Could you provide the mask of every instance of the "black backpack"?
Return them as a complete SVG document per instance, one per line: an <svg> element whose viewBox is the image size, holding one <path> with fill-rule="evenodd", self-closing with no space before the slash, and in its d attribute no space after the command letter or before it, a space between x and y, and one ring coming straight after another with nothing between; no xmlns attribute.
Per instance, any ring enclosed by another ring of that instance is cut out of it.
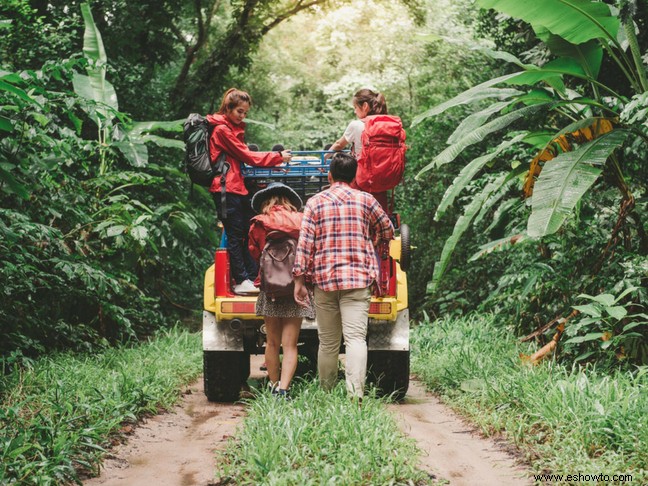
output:
<svg viewBox="0 0 648 486"><path fill-rule="evenodd" d="M260 289L265 292L268 298L274 301L277 297L284 297L293 296L294 292L294 282L292 271L294 265L297 243L296 239L280 232L273 231L269 233L263 250L261 255L259 264L260 272ZM271 234L274 238L270 238Z"/></svg>
<svg viewBox="0 0 648 486"><path fill-rule="evenodd" d="M204 187L210 187L214 178L220 176L221 187L222 217L226 216L225 205L225 179L230 166L226 159L226 155L224 150L212 166L209 148L209 140L211 135L212 129L206 118L196 113L191 113L183 125L183 133L186 151L185 158L185 171L189 176L192 183L200 185Z"/></svg>

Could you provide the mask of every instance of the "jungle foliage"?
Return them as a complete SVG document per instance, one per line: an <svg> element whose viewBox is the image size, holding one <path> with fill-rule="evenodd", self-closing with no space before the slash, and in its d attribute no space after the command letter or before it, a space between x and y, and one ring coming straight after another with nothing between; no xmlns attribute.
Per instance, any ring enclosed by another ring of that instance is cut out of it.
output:
<svg viewBox="0 0 648 486"><path fill-rule="evenodd" d="M502 323L544 342L563 320L565 358L641 364L646 358L646 240L647 128L646 61L648 6L632 1L544 0L520 11L517 1L319 1L201 0L196 2L97 0L82 8L80 2L11 0L0 5L0 234L0 272L4 282L0 324L7 337L0 345L3 355L14 360L56 349L87 349L145 335L180 318L196 318L201 307L202 276L218 238L210 195L199 187L190 198L178 142L179 121L192 109L204 113L219 103L221 92L233 85L248 90L255 100L249 117L263 124L248 124L246 139L267 150L277 141L293 149L317 149L338 138L353 115L349 99L359 87L373 87L386 95L390 112L401 116L408 130L408 159L405 181L396 191L397 208L412 230L415 263L408 274L410 306L414 314L451 315L477 310L498 312ZM606 308L626 308L624 316L607 314Z"/></svg>
<svg viewBox="0 0 648 486"><path fill-rule="evenodd" d="M513 329L502 325L499 316L493 314L473 315L438 319L433 326L427 319L413 331L412 340L415 350L411 367L427 386L449 401L479 427L485 435L504 436L517 446L535 473L561 471L602 471L606 474L630 474L634 482L645 483L648 478L645 468L648 448L647 417L644 411L648 403L646 367L632 372L589 365L585 373L580 367L548 361L533 367L520 365L519 354L531 352L534 346L517 341Z"/></svg>
<svg viewBox="0 0 648 486"><path fill-rule="evenodd" d="M428 288L431 295L439 294L439 287L457 247L465 245L464 236L471 229L481 233L471 261L492 257L493 252L508 252L508 269L502 269L497 282L491 264L486 267L491 275L484 291L482 308L515 310L519 330L537 337L558 324L556 341L566 328L572 336L595 322L602 324L602 315L589 315L573 325L566 321L579 319L581 307L571 309L579 292L596 294L610 292L626 297L634 292L638 309L646 304L646 257L648 250L646 227L646 178L648 83L637 29L645 23L646 12L639 10L636 2L619 2L618 10L603 3L578 0L535 2L532 8L519 2L478 0L479 5L531 25L532 46L519 54L533 62L525 62L511 52L480 46L472 47L502 64L514 65L510 72L502 72L421 113L413 121L414 126L458 106L469 105L470 110L447 139L446 144L417 174L417 179L454 162L461 166L436 206L434 221L440 221L450 209L461 206L451 235L446 239ZM616 355L621 362L648 363L648 349L645 313L625 313L614 326L606 326L609 334L593 333L571 338L568 343L585 342L605 337L605 347L627 330L635 329L622 346L617 346ZM580 360L592 357L591 351L579 355ZM604 65L606 78L598 77Z"/></svg>
<svg viewBox="0 0 648 486"><path fill-rule="evenodd" d="M0 217L3 293L0 321L3 332L1 353L28 356L58 349L88 349L98 345L144 336L178 317L173 309L193 309L200 284L193 288L182 284L201 272L215 242L213 216L204 209L205 201L193 201L190 211L186 200L187 188L179 163L155 163L178 142L147 134L151 127L173 128L176 124L137 124L126 114L119 111L116 91L106 78L107 60L102 39L87 5L82 5L85 22L84 56L60 61L47 61L39 70L5 71L0 72L0 149L3 159L0 171L2 208ZM153 141L162 146L149 156L145 142Z"/></svg>

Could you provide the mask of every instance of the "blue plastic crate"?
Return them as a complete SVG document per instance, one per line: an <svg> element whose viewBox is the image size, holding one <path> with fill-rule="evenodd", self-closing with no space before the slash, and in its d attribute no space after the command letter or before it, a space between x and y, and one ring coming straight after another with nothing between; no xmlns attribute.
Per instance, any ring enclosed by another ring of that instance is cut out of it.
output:
<svg viewBox="0 0 648 486"><path fill-rule="evenodd" d="M273 182L281 182L289 186L299 194L304 201L313 195L319 192L328 185L328 176L330 161L325 159L326 154L335 153L330 151L292 151L293 156L290 163L270 168L243 165L241 169L247 187L251 194Z"/></svg>
<svg viewBox="0 0 648 486"><path fill-rule="evenodd" d="M292 151L293 157L291 163L284 163L279 166L270 168L264 167L254 167L243 164L242 169L242 174L244 178L260 179L270 178L275 179L281 179L299 177L327 177L329 169L330 161L325 159L325 155L334 152L326 151Z"/></svg>

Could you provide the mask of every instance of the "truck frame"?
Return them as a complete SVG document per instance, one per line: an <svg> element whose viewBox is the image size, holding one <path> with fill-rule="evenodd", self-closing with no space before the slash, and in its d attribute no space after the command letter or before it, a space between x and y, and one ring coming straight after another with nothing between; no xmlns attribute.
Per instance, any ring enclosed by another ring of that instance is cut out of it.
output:
<svg viewBox="0 0 648 486"><path fill-rule="evenodd" d="M250 355L264 353L265 331L263 317L255 314L256 296L233 294L226 235L222 235L220 247L215 250L214 262L206 271L204 280L203 339L204 391L209 401L230 402L238 400L241 387L250 376ZM397 401L405 397L409 384L410 349L409 344L409 316L406 273L410 260L409 226L400 223L398 215L394 214L390 216L398 231L396 238L389 243L389 256L381 262L381 281L386 292L383 296L371 296L367 340L368 347L367 380L369 385L375 385L379 396L389 395ZM293 188L304 201L327 186L328 167L327 151L294 151L291 163L272 168L242 167L246 184L252 193L273 181L280 181ZM317 359L318 338L316 320L303 319L299 340L299 351L314 367Z"/></svg>

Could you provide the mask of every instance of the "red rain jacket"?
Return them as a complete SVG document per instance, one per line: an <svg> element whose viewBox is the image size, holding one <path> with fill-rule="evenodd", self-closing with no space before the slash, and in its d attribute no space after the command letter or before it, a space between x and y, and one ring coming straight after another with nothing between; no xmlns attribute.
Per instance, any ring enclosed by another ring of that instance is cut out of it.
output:
<svg viewBox="0 0 648 486"><path fill-rule="evenodd" d="M252 166L269 167L277 166L283 162L280 152L256 152L250 151L244 141L245 122L238 125L233 125L226 116L221 114L213 114L206 117L209 123L214 126L210 141L210 153L212 157L212 162L216 161L222 150L226 152L226 160L231 164L226 176L226 192L247 196L248 192L245 187L241 170L241 162ZM210 192L221 192L220 176L213 179Z"/></svg>

